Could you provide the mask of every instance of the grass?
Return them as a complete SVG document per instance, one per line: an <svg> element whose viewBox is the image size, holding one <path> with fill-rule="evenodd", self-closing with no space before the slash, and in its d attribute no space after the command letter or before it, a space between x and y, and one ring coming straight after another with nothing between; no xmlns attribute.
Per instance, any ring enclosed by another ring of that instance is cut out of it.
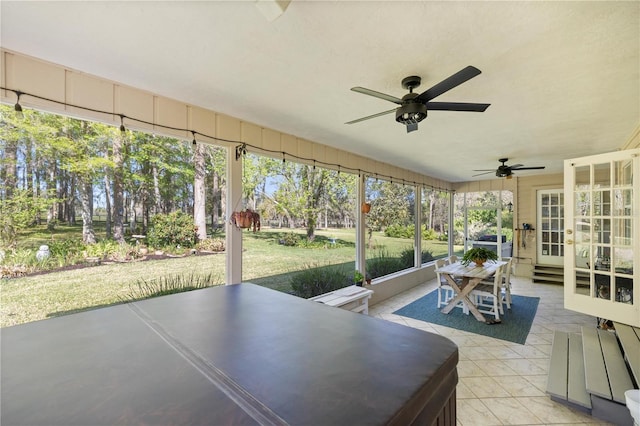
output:
<svg viewBox="0 0 640 426"><path fill-rule="evenodd" d="M13 279L0 279L0 327L4 327L48 318L89 309L116 304L131 298L132 291L140 280L150 280L178 274L206 276L210 275L223 280L225 275L225 253L206 256L190 256L165 260L136 261L128 263L117 263L74 270L62 271ZM323 248L305 248L284 246L277 242L285 234L295 232L304 235L304 230L288 230L265 229L256 233L243 231L243 280L284 292L291 292L290 278L311 265L338 265L351 273L355 268L355 229L318 230L318 239L327 243ZM404 249L413 245L411 240L385 237L381 234L374 233L373 240L376 248L383 248L391 254L398 254ZM51 232L31 231L21 241L21 247L37 247L51 240ZM423 249L431 250L434 255L447 253L447 242L427 241ZM52 238L59 239L78 235L78 227L73 231L64 226L58 226ZM367 250L367 258L373 257L376 250ZM330 239L335 239L337 243L334 247Z"/></svg>

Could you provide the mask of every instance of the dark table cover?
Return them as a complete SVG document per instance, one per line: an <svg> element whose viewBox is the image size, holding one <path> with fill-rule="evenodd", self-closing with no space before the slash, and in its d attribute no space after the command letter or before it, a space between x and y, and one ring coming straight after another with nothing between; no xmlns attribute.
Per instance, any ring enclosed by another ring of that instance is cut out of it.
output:
<svg viewBox="0 0 640 426"><path fill-rule="evenodd" d="M2 425L223 424L358 425L371 424L431 424L448 401L455 395L457 347L444 337L309 301L247 283L187 292L1 329L1 384L0 421Z"/></svg>

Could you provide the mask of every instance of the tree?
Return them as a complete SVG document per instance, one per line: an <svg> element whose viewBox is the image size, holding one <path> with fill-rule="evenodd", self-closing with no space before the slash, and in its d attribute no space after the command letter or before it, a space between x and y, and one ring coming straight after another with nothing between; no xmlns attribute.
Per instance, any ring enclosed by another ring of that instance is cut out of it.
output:
<svg viewBox="0 0 640 426"><path fill-rule="evenodd" d="M367 216L367 225L374 230L383 230L391 224L395 224L405 226L411 224L413 220L415 200L414 187L381 180L380 181L369 178L366 183L366 188L365 190L367 199L371 200L372 206L370 213Z"/></svg>
<svg viewBox="0 0 640 426"><path fill-rule="evenodd" d="M206 221L206 213L205 208L206 204L205 187L206 168L205 157L205 145L201 143L196 143L194 147L194 203L193 207L194 213L194 222L197 229L197 235L199 240L203 240L207 238Z"/></svg>

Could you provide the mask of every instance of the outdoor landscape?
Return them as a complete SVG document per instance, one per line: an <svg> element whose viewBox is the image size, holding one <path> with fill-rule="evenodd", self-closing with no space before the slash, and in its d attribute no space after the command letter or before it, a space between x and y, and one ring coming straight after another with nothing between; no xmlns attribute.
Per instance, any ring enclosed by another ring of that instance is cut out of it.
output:
<svg viewBox="0 0 640 426"><path fill-rule="evenodd" d="M261 215L262 228L259 232L243 231L243 280L306 298L354 283L356 245L355 236L357 174L243 152L243 198L237 206L226 206L226 148L186 141L28 110L19 118L10 107L1 107L0 118L0 326L8 326L92 308L223 283L225 275L225 221L228 213L249 209ZM414 266L415 203L417 190L421 191L423 216L420 220L422 240L422 264L448 254L449 193L370 177L365 180L365 193L370 209L366 216L366 277L373 280ZM462 251L461 236L456 233L455 250Z"/></svg>

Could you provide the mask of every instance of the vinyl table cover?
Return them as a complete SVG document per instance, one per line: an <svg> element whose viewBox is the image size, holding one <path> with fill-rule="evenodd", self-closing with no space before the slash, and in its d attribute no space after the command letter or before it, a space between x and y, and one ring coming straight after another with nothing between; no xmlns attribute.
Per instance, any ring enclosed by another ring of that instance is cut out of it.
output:
<svg viewBox="0 0 640 426"><path fill-rule="evenodd" d="M216 287L88 311L1 329L1 388L0 423L4 425L227 424L361 425L368 424L432 424L447 401L455 398L457 347L444 337L370 317L326 306L248 283Z"/></svg>

